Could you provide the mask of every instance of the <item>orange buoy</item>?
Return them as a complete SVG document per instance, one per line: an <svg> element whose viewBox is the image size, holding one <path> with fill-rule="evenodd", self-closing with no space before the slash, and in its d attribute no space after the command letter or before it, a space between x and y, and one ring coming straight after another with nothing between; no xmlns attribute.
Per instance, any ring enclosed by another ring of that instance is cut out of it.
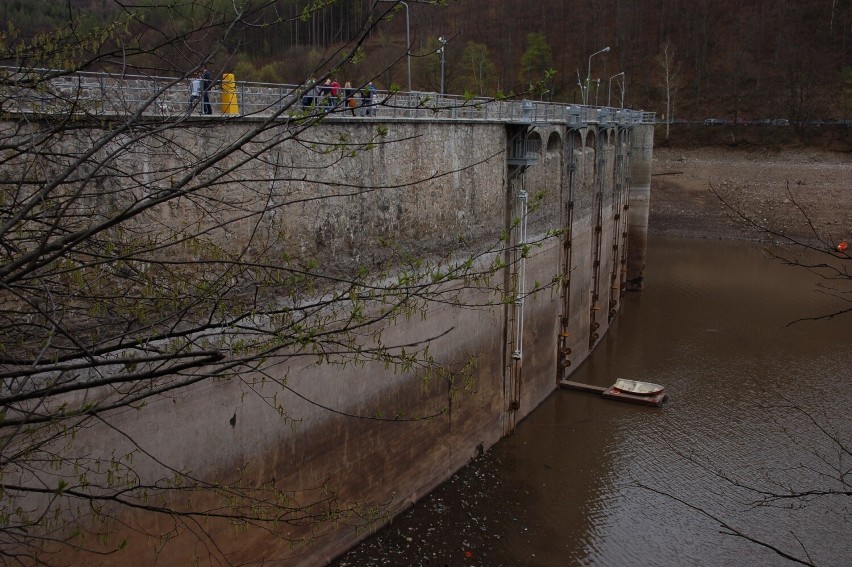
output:
<svg viewBox="0 0 852 567"><path fill-rule="evenodd" d="M837 251L842 252L843 252L847 250L848 246L847 242L844 241L840 241L836 247Z"/></svg>

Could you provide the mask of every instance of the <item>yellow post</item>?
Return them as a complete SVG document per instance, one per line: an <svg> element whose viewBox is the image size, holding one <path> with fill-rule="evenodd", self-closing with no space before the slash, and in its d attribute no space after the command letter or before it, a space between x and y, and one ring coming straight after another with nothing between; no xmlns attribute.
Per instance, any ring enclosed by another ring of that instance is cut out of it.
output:
<svg viewBox="0 0 852 567"><path fill-rule="evenodd" d="M236 85L234 73L224 73L223 75L221 87L221 109L223 114L239 115L239 109L236 92Z"/></svg>

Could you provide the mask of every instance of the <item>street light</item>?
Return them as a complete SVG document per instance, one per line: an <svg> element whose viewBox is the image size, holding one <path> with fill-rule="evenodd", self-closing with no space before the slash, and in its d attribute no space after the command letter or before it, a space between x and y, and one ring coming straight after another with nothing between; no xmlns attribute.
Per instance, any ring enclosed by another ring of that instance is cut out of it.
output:
<svg viewBox="0 0 852 567"><path fill-rule="evenodd" d="M438 50L441 57L441 72L440 93L443 97L444 93L444 84L445 56L445 45L447 44L447 40L442 36L438 38L441 46Z"/></svg>
<svg viewBox="0 0 852 567"><path fill-rule="evenodd" d="M624 76L624 72L623 71L614 75L609 78L608 95L607 102L607 106L611 106L610 102L611 90L611 82L613 78L620 76ZM622 99L622 108L623 106L623 97ZM623 95L623 87L622 89L622 97Z"/></svg>
<svg viewBox="0 0 852 567"><path fill-rule="evenodd" d="M590 83L591 65L591 59L596 55L610 51L610 47L608 46L589 56L586 83L585 95L584 99L584 104L588 105Z"/></svg>
<svg viewBox="0 0 852 567"><path fill-rule="evenodd" d="M411 59L410 50L411 46L410 37L410 30L409 7L406 1L400 0L377 0L380 2L391 2L395 4L401 4L405 7L406 17L406 45L407 49L406 53L407 57L408 87L408 92L411 92L412 88L411 81Z"/></svg>

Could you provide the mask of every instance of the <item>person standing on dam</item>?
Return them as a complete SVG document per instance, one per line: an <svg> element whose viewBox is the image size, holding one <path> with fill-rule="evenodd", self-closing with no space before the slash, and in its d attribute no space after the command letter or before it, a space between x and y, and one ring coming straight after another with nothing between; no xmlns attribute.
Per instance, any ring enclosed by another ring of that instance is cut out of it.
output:
<svg viewBox="0 0 852 567"><path fill-rule="evenodd" d="M202 78L196 74L190 82L190 92L188 114L192 114L193 110L202 96L203 84Z"/></svg>
<svg viewBox="0 0 852 567"><path fill-rule="evenodd" d="M205 67L203 70L201 77L202 81L202 113L205 115L212 115L212 106L209 97L210 90L212 87L212 76L209 70Z"/></svg>

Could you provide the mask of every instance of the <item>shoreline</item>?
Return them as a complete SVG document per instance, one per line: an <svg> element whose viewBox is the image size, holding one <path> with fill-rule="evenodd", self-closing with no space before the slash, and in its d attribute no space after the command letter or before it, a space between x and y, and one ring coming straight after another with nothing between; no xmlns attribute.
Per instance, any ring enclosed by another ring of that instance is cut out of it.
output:
<svg viewBox="0 0 852 567"><path fill-rule="evenodd" d="M652 172L648 234L700 238L754 240L779 240L785 236L799 239L816 240L820 237L829 242L852 239L852 215L848 204L852 195L852 157L849 153L807 148L772 151L764 149L740 149L713 147L697 148L679 148L663 147L654 149ZM762 230L746 225L734 208L766 229Z"/></svg>

